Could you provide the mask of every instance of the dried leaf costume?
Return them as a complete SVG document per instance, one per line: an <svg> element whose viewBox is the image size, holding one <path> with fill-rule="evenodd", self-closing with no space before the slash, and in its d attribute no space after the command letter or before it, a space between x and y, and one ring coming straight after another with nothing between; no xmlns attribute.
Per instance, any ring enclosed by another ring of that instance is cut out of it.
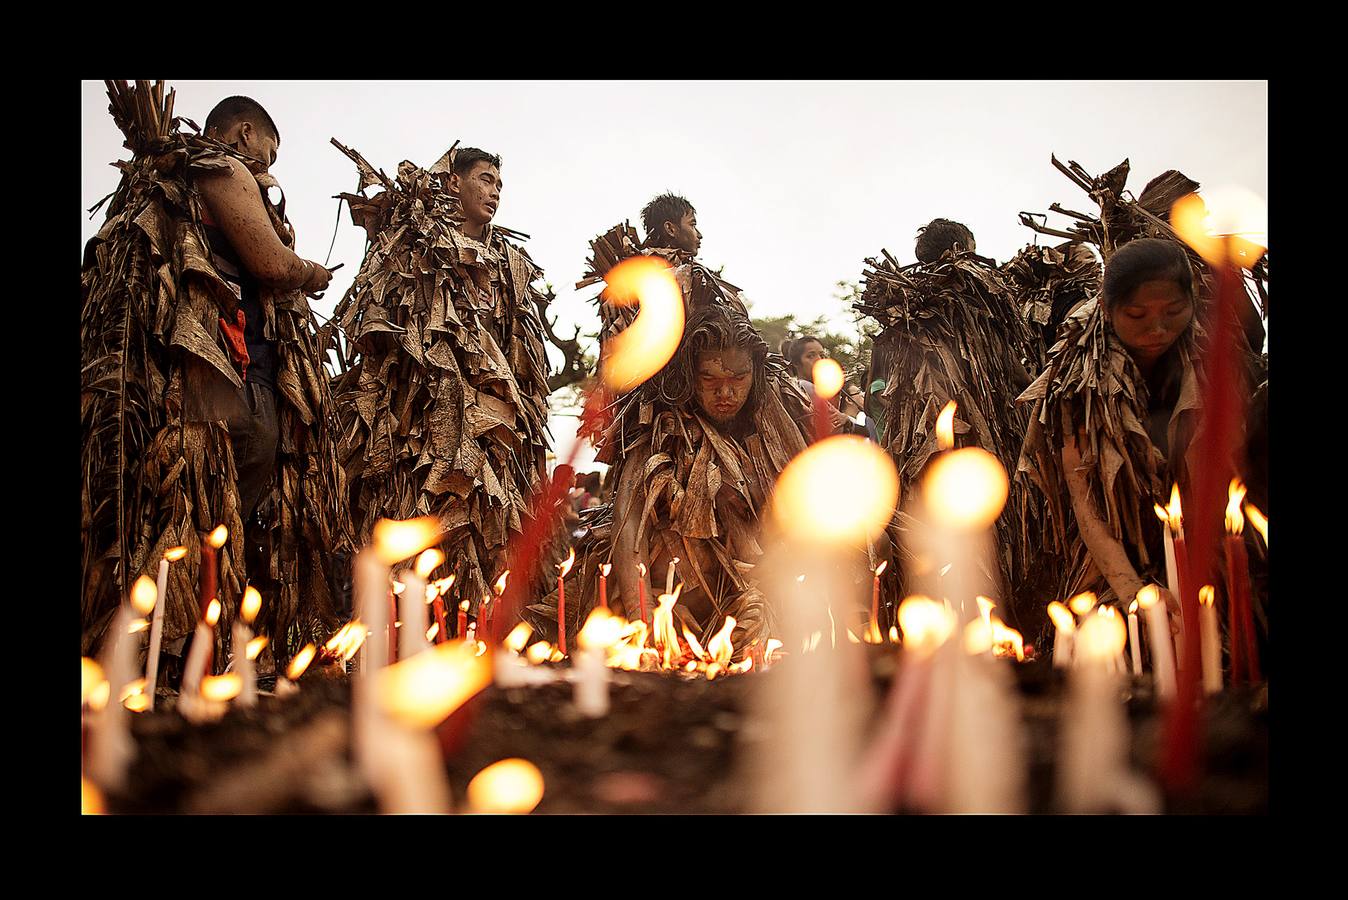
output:
<svg viewBox="0 0 1348 900"><path fill-rule="evenodd" d="M1028 245L999 269L1019 304L1023 318L1028 322L1035 339L1036 354L1027 369L1032 372L1040 371L1046 361L1048 349L1054 345L1058 330L1069 315L1099 292L1103 269L1092 252L1081 242L1074 241L1055 246Z"/></svg>
<svg viewBox="0 0 1348 900"><path fill-rule="evenodd" d="M594 419L583 424L581 433L597 436L597 460L610 465L611 502L581 514L588 531L577 548L578 559L568 583L566 618L568 634L573 633L597 601L597 567L604 562L614 565L608 581L608 604L631 619L638 618L636 562L647 564L648 616L664 586L669 560L678 556L676 581L685 585L674 613L700 639L720 628L728 614L738 621L732 640L739 647L767 637L773 614L756 585L753 568L762 555L759 521L780 470L809 442L810 405L781 356L770 351L754 329L738 290L680 250L642 248L635 230L625 223L594 239L586 277L576 288L596 283L620 260L643 253L664 258L671 264L685 303L686 327L680 347L665 368L637 388L613 400L607 425ZM753 391L734 422L720 427L702 413L695 394L697 352L708 345L748 348L755 361ZM634 321L637 309L601 303L601 345ZM534 626L554 636L557 629L557 591L529 609Z"/></svg>
<svg viewBox="0 0 1348 900"><path fill-rule="evenodd" d="M180 129L191 121L172 117L173 91L164 96L163 83L109 83L110 109L134 157L116 164L123 174L100 232L86 246L81 281L82 648L91 654L136 576L154 573L164 551L182 543L190 552L170 566L163 622L165 644L191 633L197 621L200 535L224 523L230 538L219 553L221 623L231 622L244 586L252 582L265 598L255 629L270 637L273 651L282 662L306 640L326 637L335 622L334 554L351 543L343 477L332 442L331 401L323 360L328 336L319 330L303 292L260 289L267 338L275 341L279 358L276 385L280 438L272 487L257 506L266 532L249 532L262 552L245 567L245 540L233 453L225 419L243 403L241 368L234 360L219 322L234 319L239 301L235 287L222 277L202 227L203 202L192 181L199 175L228 171L231 155L254 171L278 237L289 247L295 239L282 210L265 199L275 181L227 145ZM216 659L223 662L229 627L217 627Z"/></svg>
<svg viewBox="0 0 1348 900"><path fill-rule="evenodd" d="M882 328L874 343L872 370L888 382L883 396L889 399L883 441L899 469L902 505L920 485L921 475L938 448L935 424L940 412L950 399L958 403L955 421L956 444L978 446L994 454L1011 474L1024 432L1025 412L1015 406L1015 397L1028 381L1024 364L1035 357L1035 340L1006 281L985 259L963 250L949 250L934 262L901 266L884 250L882 259L867 259L862 297L853 308L875 319ZM997 543L1001 551L1000 572L992 574L1016 609L1015 595L1037 568L1038 508L1024 491L1013 491L997 524ZM903 593L903 573L896 570L886 581Z"/></svg>
<svg viewBox="0 0 1348 900"><path fill-rule="evenodd" d="M1168 366L1162 384L1166 404L1173 403L1167 422L1149 421L1150 391L1146 378L1114 331L1099 295L1072 312L1061 328L1044 371L1018 400L1033 411L1016 475L1034 485L1046 502L1045 566L1059 574L1054 590L1039 603L1091 589L1105 601L1114 599L1113 591L1094 563L1081 536L1062 467L1062 453L1066 437L1075 434L1090 502L1113 536L1122 543L1136 572L1145 580L1164 582L1163 527L1154 512L1154 503L1166 504L1172 482L1187 493L1195 467L1220 463L1195 458L1202 393L1201 357L1208 341L1201 324L1213 294L1215 275L1201 258L1189 251L1190 262L1196 274L1196 308L1193 323L1161 362ZM1095 179L1074 163L1066 167L1053 162L1101 205L1099 219L1072 212L1078 223L1070 232L1051 232L1095 242L1107 264L1116 249L1134 238L1150 237L1181 242L1162 216L1175 199L1198 186L1177 172L1163 180L1164 198L1148 205L1122 196L1128 172L1128 161ZM1254 375L1259 360L1247 351L1244 361L1246 376Z"/></svg>
<svg viewBox="0 0 1348 900"><path fill-rule="evenodd" d="M456 575L455 596L470 601L473 612L506 565L506 548L511 535L520 532L545 472L547 367L542 328L536 308L541 296L533 284L543 274L524 251L506 240L508 229L490 226L480 242L462 233L462 206L446 189L454 149L426 170L404 160L394 180L334 140L360 171L359 189L381 187L373 197L344 193L354 222L366 229L370 243L360 271L333 316L348 339L346 369L336 381L341 454L352 489L352 511L361 540L368 540L377 519L438 516L446 534L440 546L447 559L435 576Z"/></svg>

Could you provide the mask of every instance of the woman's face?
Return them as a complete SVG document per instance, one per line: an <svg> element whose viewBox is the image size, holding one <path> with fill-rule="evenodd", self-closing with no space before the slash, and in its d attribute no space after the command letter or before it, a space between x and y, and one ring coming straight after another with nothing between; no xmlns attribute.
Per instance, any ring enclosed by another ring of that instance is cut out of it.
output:
<svg viewBox="0 0 1348 900"><path fill-rule="evenodd" d="M821 343L817 341L810 341L805 346L798 368L798 377L806 379L812 379L814 366L817 361L825 356L825 352Z"/></svg>
<svg viewBox="0 0 1348 900"><path fill-rule="evenodd" d="M1153 280L1142 283L1127 298L1116 305L1111 314L1111 320L1115 333L1137 362L1144 366L1153 363L1169 350L1190 325L1194 314L1192 301L1177 282L1170 280Z"/></svg>

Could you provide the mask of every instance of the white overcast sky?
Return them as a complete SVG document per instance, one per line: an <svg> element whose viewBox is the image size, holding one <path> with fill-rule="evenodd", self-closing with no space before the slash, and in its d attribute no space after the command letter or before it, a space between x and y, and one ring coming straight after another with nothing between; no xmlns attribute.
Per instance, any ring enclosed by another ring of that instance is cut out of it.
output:
<svg viewBox="0 0 1348 900"><path fill-rule="evenodd" d="M1094 175L1129 157L1133 192L1166 168L1178 168L1207 188L1235 184L1268 198L1268 82L528 82L168 81L177 90L175 113L202 123L216 101L233 94L250 95L270 111L283 136L274 173L285 190L302 257L326 258L338 209L333 195L356 187L356 168L328 142L333 136L391 174L405 158L425 167L456 141L501 154L504 188L496 222L533 236L525 245L558 293L555 316L595 331L596 311L572 286L582 276L589 239L626 218L640 229L639 210L654 195L668 189L684 194L697 208L703 260L746 291L756 315L830 316L846 328L852 313L834 298L836 281L859 279L865 258L885 247L901 262L911 262L916 229L935 216L951 217L973 228L980 253L1004 261L1034 237L1016 218L1019 210L1045 212L1051 201L1090 212L1088 197L1049 164L1050 153L1079 162ZM118 172L108 164L129 155L109 114L104 84L82 83L82 210L116 188ZM366 237L343 208L330 263L345 262L315 310L327 316L360 267ZM91 220L81 212L81 242L98 231L105 209Z"/></svg>

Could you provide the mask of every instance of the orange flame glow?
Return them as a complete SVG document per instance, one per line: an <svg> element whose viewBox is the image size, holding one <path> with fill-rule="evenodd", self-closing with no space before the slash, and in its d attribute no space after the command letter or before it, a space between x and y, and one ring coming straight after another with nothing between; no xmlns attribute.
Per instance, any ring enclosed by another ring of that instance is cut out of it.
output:
<svg viewBox="0 0 1348 900"><path fill-rule="evenodd" d="M524 622L519 622L513 627L504 640L504 646L509 650L517 654L523 650L527 641L533 630L532 626Z"/></svg>
<svg viewBox="0 0 1348 900"><path fill-rule="evenodd" d="M647 566L642 562L638 562L637 566L640 576L644 578L647 573Z"/></svg>
<svg viewBox="0 0 1348 900"><path fill-rule="evenodd" d="M428 641L433 641L439 630L439 623L435 622L427 629L425 636Z"/></svg>
<svg viewBox="0 0 1348 900"><path fill-rule="evenodd" d="M441 531L439 520L433 516L425 516L406 520L379 519L373 529L373 544L376 556L383 564L389 566L413 556L438 541Z"/></svg>
<svg viewBox="0 0 1348 900"><path fill-rule="evenodd" d="M506 589L511 571L507 568L499 577L492 587L497 596L501 596ZM572 552L571 559L574 560L574 549Z"/></svg>
<svg viewBox="0 0 1348 900"><path fill-rule="evenodd" d="M147 694L141 693L128 696L123 702L123 706L129 711L138 713L143 712L149 709L150 699Z"/></svg>
<svg viewBox="0 0 1348 900"><path fill-rule="evenodd" d="M245 590L240 609L240 613L244 621L249 624L253 623L260 609L262 601L260 593L250 585Z"/></svg>
<svg viewBox="0 0 1348 900"><path fill-rule="evenodd" d="M941 450L949 450L954 448L954 431L953 422L957 407L956 401L950 399L938 416L936 423L937 446Z"/></svg>
<svg viewBox="0 0 1348 900"><path fill-rule="evenodd" d="M1008 627L997 616L992 616L990 622L992 629L992 636L994 655L1009 657L1014 655L1017 660L1023 662L1025 658L1023 638L1018 630Z"/></svg>
<svg viewBox="0 0 1348 900"><path fill-rule="evenodd" d="M316 653L317 649L315 643L307 643L295 656L287 667L286 676L290 681L296 681L300 679L310 664Z"/></svg>
<svg viewBox="0 0 1348 900"><path fill-rule="evenodd" d="M527 814L537 807L542 798L545 788L542 773L532 763L520 758L512 758L499 761L485 768L474 776L467 787L467 798L473 812L491 814Z"/></svg>
<svg viewBox="0 0 1348 900"><path fill-rule="evenodd" d="M1170 225L1179 237L1212 265L1222 265L1228 258L1233 265L1251 268L1267 248L1267 207L1263 200L1248 190L1238 186L1224 186L1207 192L1205 198L1193 193L1186 195L1175 202L1170 213Z"/></svg>
<svg viewBox="0 0 1348 900"><path fill-rule="evenodd" d="M682 630L684 637L692 651L699 661L705 662L709 661L708 655L695 636L685 625Z"/></svg>
<svg viewBox="0 0 1348 900"><path fill-rule="evenodd" d="M1068 605L1072 612L1079 616L1083 616L1090 612L1096 605L1098 601L1097 594L1087 591L1073 597L1068 601Z"/></svg>
<svg viewBox="0 0 1348 900"><path fill-rule="evenodd" d="M653 614L653 641L662 658L664 668L671 668L673 660L680 654L678 635L674 627L673 608L677 602L683 585L679 585L672 594L660 594L657 600L657 606Z"/></svg>
<svg viewBox="0 0 1348 900"><path fill-rule="evenodd" d="M599 566L600 575L607 577L611 571L612 565L609 563L604 563Z"/></svg>
<svg viewBox="0 0 1348 900"><path fill-rule="evenodd" d="M149 619L144 618L136 618L129 623L128 628L128 634L134 634L146 630L150 625Z"/></svg>
<svg viewBox="0 0 1348 900"><path fill-rule="evenodd" d="M104 800L101 791L91 782L82 776L81 815L103 815L105 810Z"/></svg>
<svg viewBox="0 0 1348 900"><path fill-rule="evenodd" d="M769 638L765 644L764 661L771 661L774 653L784 646L781 640L774 638Z"/></svg>
<svg viewBox="0 0 1348 900"><path fill-rule="evenodd" d="M650 256L635 256L622 261L605 274L606 287L602 299L615 306L641 305L637 317L627 328L609 340L601 361L601 377L609 389L618 392L628 391L645 381L663 368L677 350L683 334L685 314L681 291L670 267L664 260Z"/></svg>
<svg viewBox="0 0 1348 900"><path fill-rule="evenodd" d="M105 683L105 676L101 666L96 660L88 657L82 657L82 704L88 702L94 691L98 688L100 684Z"/></svg>
<svg viewBox="0 0 1348 900"><path fill-rule="evenodd" d="M874 575L877 577L881 576L887 569L888 561L883 561L874 569Z"/></svg>
<svg viewBox="0 0 1348 900"><path fill-rule="evenodd" d="M154 581L145 575L141 575L134 583L131 593L131 604L134 609L143 616L149 615L153 610L157 599L157 587Z"/></svg>
<svg viewBox="0 0 1348 900"><path fill-rule="evenodd" d="M864 540L888 524L898 499L899 481L892 457L873 443L857 435L834 435L812 444L793 458L781 472L772 496L772 507L776 521L786 532L801 540L823 544L838 544ZM819 504L820 496L830 496L831 503Z"/></svg>
<svg viewBox="0 0 1348 900"><path fill-rule="evenodd" d="M202 676L200 688L200 695L207 700L218 702L224 702L235 698L242 691L242 676L236 672L231 672L216 676Z"/></svg>
<svg viewBox="0 0 1348 900"><path fill-rule="evenodd" d="M816 394L823 400L831 400L842 389L844 381L844 375L841 367L836 360L829 358L820 358L815 363L812 370L812 380Z"/></svg>
<svg viewBox="0 0 1348 900"><path fill-rule="evenodd" d="M141 677L128 683L122 689L119 695L118 702L123 702L130 697L144 693L146 688L147 681L145 677Z"/></svg>
<svg viewBox="0 0 1348 900"><path fill-rule="evenodd" d="M1067 606L1058 601L1053 601L1048 604L1047 609L1049 616L1057 630L1070 634L1075 632L1076 628L1075 619Z"/></svg>
<svg viewBox="0 0 1348 900"><path fill-rule="evenodd" d="M1138 603L1135 598L1130 604L1128 608L1128 612L1131 616L1136 613L1138 609Z"/></svg>
<svg viewBox="0 0 1348 900"><path fill-rule="evenodd" d="M1201 587L1199 593L1199 602L1201 606L1208 607L1214 606L1215 602L1215 590L1214 586L1209 584Z"/></svg>
<svg viewBox="0 0 1348 900"><path fill-rule="evenodd" d="M596 607L591 612L577 636L577 641L580 647L589 650L606 650L616 644L620 638L624 621L601 607Z"/></svg>
<svg viewBox="0 0 1348 900"><path fill-rule="evenodd" d="M218 549L222 547L227 541L229 534L228 529L222 524L216 527L207 537L207 543L213 548Z"/></svg>
<svg viewBox="0 0 1348 900"><path fill-rule="evenodd" d="M723 666L728 666L734 654L734 649L731 636L737 620L732 616L727 615L722 627L708 642L706 648L709 655L713 661Z"/></svg>
<svg viewBox="0 0 1348 900"><path fill-rule="evenodd" d="M924 652L933 651L952 634L957 625L957 617L947 606L923 595L911 595L902 601L898 610L899 627L901 628L905 647Z"/></svg>
<svg viewBox="0 0 1348 900"><path fill-rule="evenodd" d="M529 646L526 651L526 658L530 664L538 665L550 659L552 652L552 647L550 643L546 641L539 641Z"/></svg>
<svg viewBox="0 0 1348 900"><path fill-rule="evenodd" d="M992 647L992 631L989 623L981 618L969 621L966 625L964 631L964 650L971 655L979 655L989 652Z"/></svg>
<svg viewBox="0 0 1348 900"><path fill-rule="evenodd" d="M255 660L269 642L269 638L265 636L259 636L250 640L245 647L245 657L249 660Z"/></svg>
<svg viewBox="0 0 1348 900"><path fill-rule="evenodd" d="M1243 532L1244 522L1241 505L1247 490L1239 478L1233 478L1229 484L1229 495L1225 515L1226 530L1229 534L1239 535Z"/></svg>
<svg viewBox="0 0 1348 900"><path fill-rule="evenodd" d="M445 558L443 553L437 548L432 547L423 551L418 555L414 564L414 571L422 579L427 579L431 572L443 562Z"/></svg>
<svg viewBox="0 0 1348 900"><path fill-rule="evenodd" d="M1149 609L1160 601L1159 588L1153 584L1149 584L1140 589L1137 593L1136 599L1142 609Z"/></svg>
<svg viewBox="0 0 1348 900"><path fill-rule="evenodd" d="M1266 548L1268 544L1268 536L1267 532L1268 520L1260 510L1251 503L1246 502L1243 507L1252 527L1260 534Z"/></svg>
<svg viewBox="0 0 1348 900"><path fill-rule="evenodd" d="M575 549L572 547L567 558L561 563L556 566L558 568L560 577L565 577L571 569L575 561Z"/></svg>
<svg viewBox="0 0 1348 900"><path fill-rule="evenodd" d="M218 599L212 599L208 605L204 620L209 626L214 627L218 622L221 612L222 607Z"/></svg>
<svg viewBox="0 0 1348 900"><path fill-rule="evenodd" d="M324 649L327 656L338 658L343 662L350 660L364 643L368 635L368 628L358 619L354 619L336 632L325 644Z"/></svg>
<svg viewBox="0 0 1348 900"><path fill-rule="evenodd" d="M1088 617L1079 630L1074 643L1074 655L1077 660L1104 661L1116 658L1122 653L1126 640L1126 629L1120 617L1099 615Z"/></svg>
<svg viewBox="0 0 1348 900"><path fill-rule="evenodd" d="M1173 533L1177 534L1181 533L1183 525L1183 519L1180 495L1177 483L1173 483L1169 504L1164 508Z"/></svg>
<svg viewBox="0 0 1348 900"><path fill-rule="evenodd" d="M163 554L163 558L171 562L180 560L187 554L188 548L184 546L176 546L169 549Z"/></svg>
<svg viewBox="0 0 1348 900"><path fill-rule="evenodd" d="M995 456L978 446L945 452L933 461L923 479L922 491L928 507L939 521L948 527L963 530L976 530L986 528L996 520L1006 502L1009 486L1005 470Z"/></svg>
<svg viewBox="0 0 1348 900"><path fill-rule="evenodd" d="M433 728L491 681L491 665L474 644L456 641L436 645L411 657L375 672L375 692L383 709L394 718L413 728Z"/></svg>

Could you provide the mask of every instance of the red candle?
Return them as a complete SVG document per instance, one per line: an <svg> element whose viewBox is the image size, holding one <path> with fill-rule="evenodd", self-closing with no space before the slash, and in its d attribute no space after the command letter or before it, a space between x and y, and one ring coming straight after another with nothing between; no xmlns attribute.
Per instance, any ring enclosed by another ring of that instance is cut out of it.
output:
<svg viewBox="0 0 1348 900"><path fill-rule="evenodd" d="M564 579L574 563L575 551L573 546L570 551L567 559L557 566L559 570L558 583L558 644L560 652L565 656L567 652L566 641Z"/></svg>
<svg viewBox="0 0 1348 900"><path fill-rule="evenodd" d="M465 599L461 601L458 607L458 612L456 636L461 639L466 639L467 633L467 613L469 606L469 601Z"/></svg>
<svg viewBox="0 0 1348 900"><path fill-rule="evenodd" d="M1187 661L1185 653L1187 646L1185 638L1188 622L1184 614L1185 609L1182 598L1186 596L1190 588L1188 558L1182 529L1173 540L1179 596L1175 599L1181 603L1180 632L1176 641L1176 659L1177 671L1182 670Z"/></svg>
<svg viewBox="0 0 1348 900"><path fill-rule="evenodd" d="M217 549L223 546L228 538L228 529L223 525L219 525L202 540L201 547L201 570L199 574L199 598L200 616L205 620L209 604L217 597ZM205 661L202 674L210 674L213 670L213 645L206 648Z"/></svg>
<svg viewBox="0 0 1348 900"><path fill-rule="evenodd" d="M435 620L438 626L436 633L435 643L441 643L448 639L447 626L443 601L441 595L437 592L434 598L433 605Z"/></svg>
<svg viewBox="0 0 1348 900"><path fill-rule="evenodd" d="M1231 657L1231 681L1233 685L1244 675L1249 683L1260 681L1260 674L1249 593L1248 560L1242 534L1228 534L1226 538L1226 588L1228 604L1228 617Z"/></svg>
<svg viewBox="0 0 1348 900"><path fill-rule="evenodd" d="M388 598L390 607L389 618L389 624L387 633L389 642L389 659L390 663L398 661L397 644L396 624L398 620L398 613L395 593L391 589L388 594Z"/></svg>
<svg viewBox="0 0 1348 900"><path fill-rule="evenodd" d="M602 608L608 609L608 605L606 589L606 578L611 568L611 564L605 563L599 566L599 603Z"/></svg>
<svg viewBox="0 0 1348 900"><path fill-rule="evenodd" d="M874 571L872 601L871 611L872 615L872 633L875 643L881 643L883 639L879 617L880 577L887 567L887 561L882 561Z"/></svg>

